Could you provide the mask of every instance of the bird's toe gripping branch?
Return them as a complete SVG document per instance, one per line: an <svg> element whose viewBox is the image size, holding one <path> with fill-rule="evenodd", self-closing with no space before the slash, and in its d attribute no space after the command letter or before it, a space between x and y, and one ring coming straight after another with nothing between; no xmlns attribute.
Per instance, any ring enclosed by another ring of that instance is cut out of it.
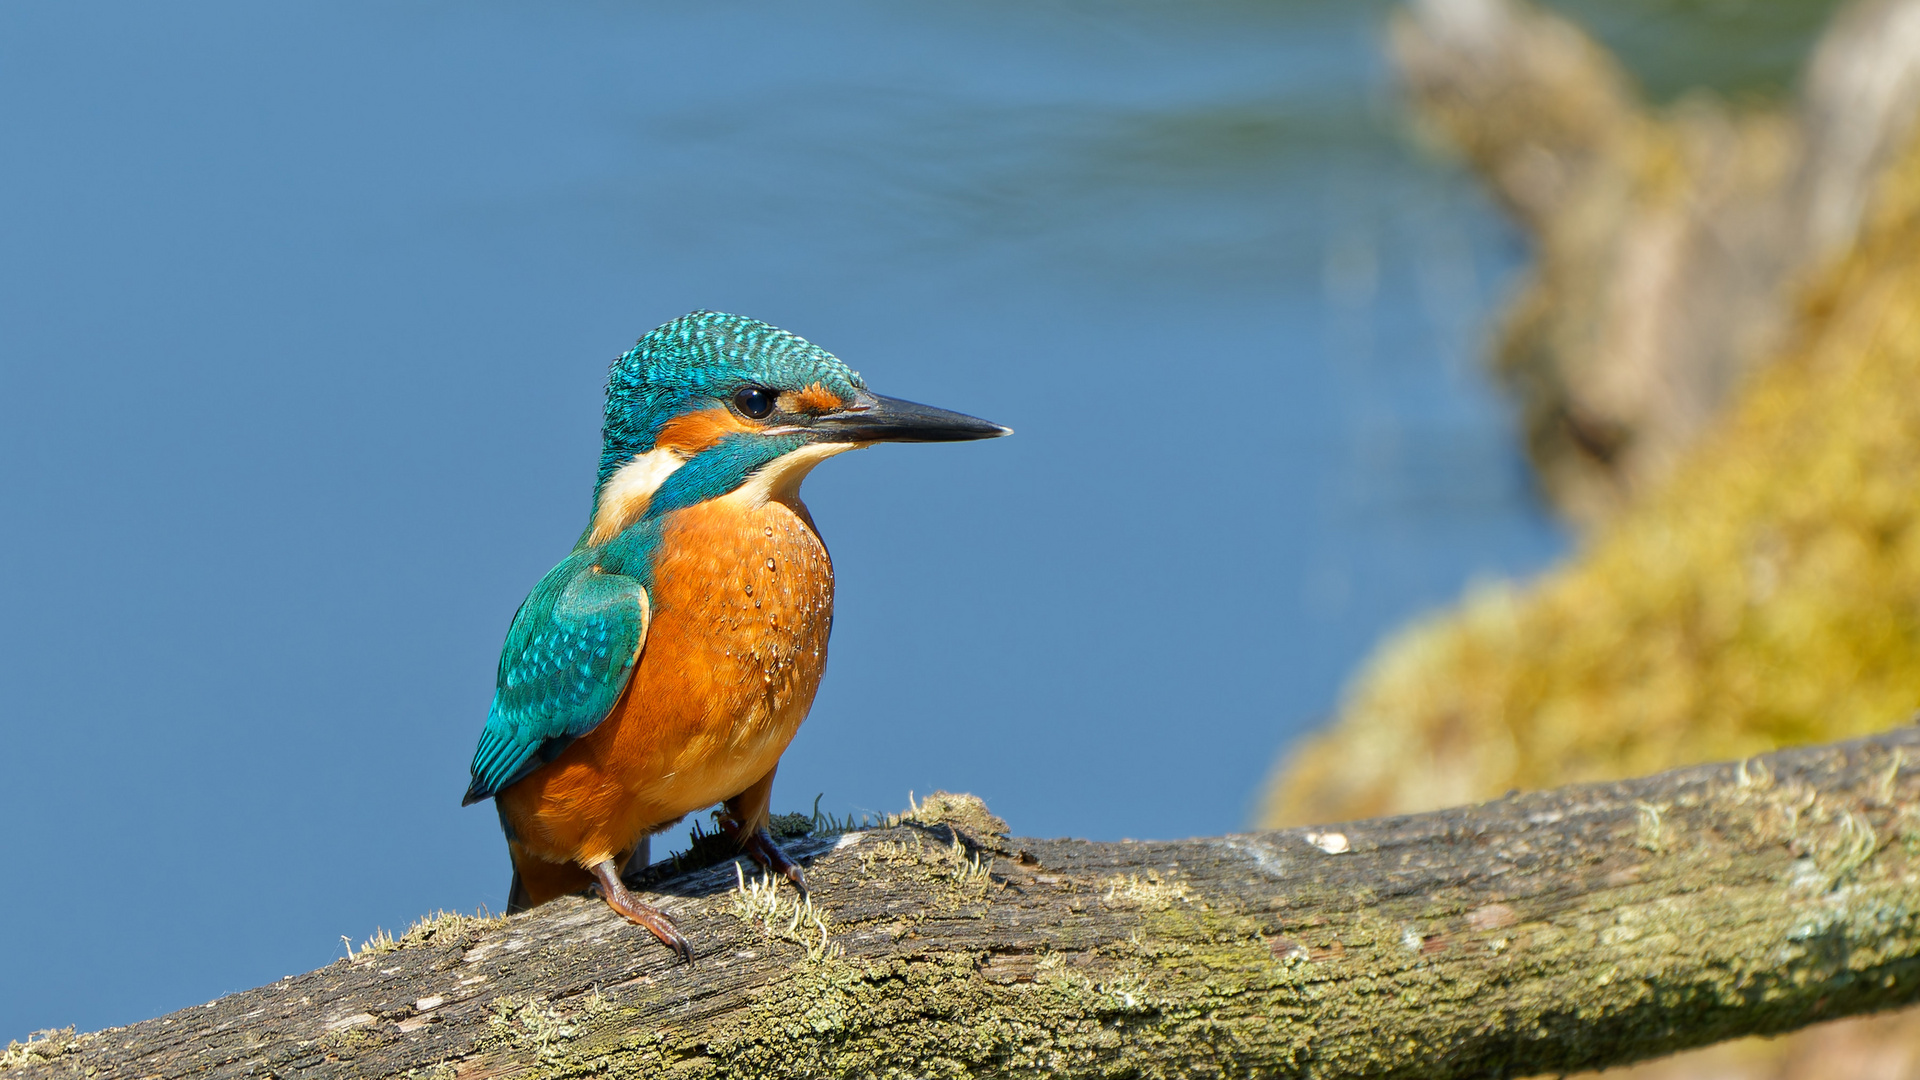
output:
<svg viewBox="0 0 1920 1080"><path fill-rule="evenodd" d="M749 857L768 871L782 875L792 882L804 898L809 891L802 869L774 840L767 828L762 827L754 831L743 846Z"/></svg>
<svg viewBox="0 0 1920 1080"><path fill-rule="evenodd" d="M744 853L763 869L784 877L792 883L804 898L809 893L802 867L784 852L764 825L749 831L730 813L716 812L717 823L725 833L739 843Z"/></svg>
<svg viewBox="0 0 1920 1080"><path fill-rule="evenodd" d="M634 897L621 881L619 868L612 859L600 863L592 868L597 884L596 888L599 894L611 908L633 922L649 930L656 938L675 952L681 960L690 963L692 959L692 951L690 943L666 913Z"/></svg>

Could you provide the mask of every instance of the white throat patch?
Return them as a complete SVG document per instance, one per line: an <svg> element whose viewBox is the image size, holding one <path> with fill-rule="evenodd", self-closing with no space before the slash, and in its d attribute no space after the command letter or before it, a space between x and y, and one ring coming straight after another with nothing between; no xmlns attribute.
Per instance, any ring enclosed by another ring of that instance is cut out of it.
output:
<svg viewBox="0 0 1920 1080"><path fill-rule="evenodd" d="M760 467L737 489L721 498L728 500L740 500L748 506L757 508L771 501L796 502L801 484L813 468L826 459L846 451L865 448L869 443L826 442L809 444L781 456Z"/></svg>
<svg viewBox="0 0 1920 1080"><path fill-rule="evenodd" d="M676 450L662 447L633 457L610 477L603 489L588 538L590 544L605 544L644 516L654 496L665 480L688 460ZM738 488L720 498L743 502L752 509L773 501L796 501L801 484L815 466L833 456L871 444L834 442L809 444L775 459L760 467Z"/></svg>

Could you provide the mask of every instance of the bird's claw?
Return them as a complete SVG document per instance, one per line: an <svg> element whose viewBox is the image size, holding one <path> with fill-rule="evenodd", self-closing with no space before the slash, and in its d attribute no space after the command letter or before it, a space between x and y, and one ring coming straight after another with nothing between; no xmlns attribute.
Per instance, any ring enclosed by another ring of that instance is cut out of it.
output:
<svg viewBox="0 0 1920 1080"><path fill-rule="evenodd" d="M605 898L610 906L631 921L646 928L663 944L675 952L682 962L692 963L692 946L666 913L655 907L633 899L629 895L627 903L623 904L612 898Z"/></svg>
<svg viewBox="0 0 1920 1080"><path fill-rule="evenodd" d="M748 856L769 872L779 874L792 882L803 898L809 893L802 867L785 853L765 828L760 828L748 839L745 848Z"/></svg>
<svg viewBox="0 0 1920 1080"><path fill-rule="evenodd" d="M691 963L693 958L691 944L665 912L636 898L625 888L613 863L609 861L592 868L597 881L593 889L612 909L631 921L647 929L663 944L675 952L681 961Z"/></svg>
<svg viewBox="0 0 1920 1080"><path fill-rule="evenodd" d="M761 827L743 836L743 829L737 820L716 813L720 826L740 843L744 853L763 869L784 877L792 883L804 898L809 892L802 867L784 852L765 827Z"/></svg>

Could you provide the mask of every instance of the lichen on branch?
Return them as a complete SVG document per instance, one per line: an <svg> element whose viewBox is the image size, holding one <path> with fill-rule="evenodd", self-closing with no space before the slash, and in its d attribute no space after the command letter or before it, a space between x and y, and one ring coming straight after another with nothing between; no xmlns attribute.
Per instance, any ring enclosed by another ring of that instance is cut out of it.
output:
<svg viewBox="0 0 1920 1080"><path fill-rule="evenodd" d="M793 839L814 888L805 901L731 860L655 883L648 899L670 909L696 946L688 966L595 900L571 897L501 921L441 917L326 968L130 1028L16 1044L6 1052L6 1078L80 1076L878 1076L1477 1076L1565 1070L1628 1061L1738 1034L1775 1031L1913 1000L1920 976L1920 728L1871 739L1611 784L1560 789L1423 815L1174 842L1110 843L1015 838L975 800L951 795L878 828Z"/></svg>

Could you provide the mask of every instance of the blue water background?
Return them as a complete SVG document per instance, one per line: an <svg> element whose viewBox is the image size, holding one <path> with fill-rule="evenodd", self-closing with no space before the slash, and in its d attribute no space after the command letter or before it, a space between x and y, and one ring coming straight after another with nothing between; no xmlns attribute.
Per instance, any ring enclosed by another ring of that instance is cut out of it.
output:
<svg viewBox="0 0 1920 1080"><path fill-rule="evenodd" d="M1535 502L1503 408L1476 366L1485 323L1525 256L1522 242L1461 172L1417 148L1396 109L1378 41L1383 7L1329 2L881 4L838 0L812 5L113 4L0 8L0 656L2 1035L129 1022L325 963L354 939L430 911L502 904L508 868L490 807L457 807L505 625L527 588L573 543L589 506L605 364L645 329L695 306L747 312L810 337L852 362L879 391L971 411L1019 429L991 445L880 448L830 462L806 489L839 571L833 660L813 714L782 764L775 807L887 812L936 787L980 793L1023 834L1161 838L1244 828L1276 754L1329 710L1378 635L1483 576L1533 573L1568 542Z"/></svg>

